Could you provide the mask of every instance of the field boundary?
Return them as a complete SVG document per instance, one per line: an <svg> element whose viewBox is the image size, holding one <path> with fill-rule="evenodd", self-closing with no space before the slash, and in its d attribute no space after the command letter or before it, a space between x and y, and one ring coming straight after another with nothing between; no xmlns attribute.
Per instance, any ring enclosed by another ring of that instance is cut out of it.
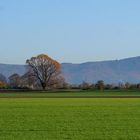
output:
<svg viewBox="0 0 140 140"><path fill-rule="evenodd" d="M48 98L140 98L140 96L44 96L46 97L42 96L14 96L16 97L12 96L7 96L3 97L0 97L0 99L5 98L12 98L10 99L15 98L45 98L43 99Z"/></svg>

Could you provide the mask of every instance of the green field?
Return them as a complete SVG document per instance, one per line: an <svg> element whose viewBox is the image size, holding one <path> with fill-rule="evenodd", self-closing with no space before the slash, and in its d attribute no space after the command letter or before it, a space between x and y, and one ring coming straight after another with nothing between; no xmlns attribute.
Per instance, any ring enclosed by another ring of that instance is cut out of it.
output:
<svg viewBox="0 0 140 140"><path fill-rule="evenodd" d="M126 97L129 96L134 95L137 97L139 96L139 92L114 92L101 92L66 93L3 93L0 94L0 112L0 140L140 140L140 98L61 98L57 96L68 97L73 96L73 94L76 96L85 96L85 94L92 97L107 94L107 96L113 95L117 96L123 93ZM52 96L52 94L57 98L42 98ZM32 98L34 95L36 98ZM40 96L41 98L38 98Z"/></svg>
<svg viewBox="0 0 140 140"><path fill-rule="evenodd" d="M78 97L79 98L87 97L85 98L100 97L140 97L140 90L110 90L100 91L96 90L98 91L57 91L53 92L55 91L49 92L50 91L46 92L18 92L4 93L6 92L0 93L0 98L66 98L64 97L68 98L69 97L74 98Z"/></svg>

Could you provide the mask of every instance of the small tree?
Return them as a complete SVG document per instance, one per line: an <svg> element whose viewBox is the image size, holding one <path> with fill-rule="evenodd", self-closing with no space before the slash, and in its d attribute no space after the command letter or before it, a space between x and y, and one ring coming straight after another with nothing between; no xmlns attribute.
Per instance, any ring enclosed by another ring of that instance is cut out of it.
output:
<svg viewBox="0 0 140 140"><path fill-rule="evenodd" d="M104 83L104 81L103 80L99 80L96 84L97 89L103 90L105 86Z"/></svg>
<svg viewBox="0 0 140 140"><path fill-rule="evenodd" d="M4 82L0 81L0 89L5 88L6 88L6 84Z"/></svg>
<svg viewBox="0 0 140 140"><path fill-rule="evenodd" d="M35 80L35 76L34 78L30 72L26 72L25 74L21 76L21 80L20 81L21 87L26 88L33 89L37 89L38 85L38 83L36 79Z"/></svg>
<svg viewBox="0 0 140 140"><path fill-rule="evenodd" d="M0 81L6 84L7 83L7 79L4 75L0 73Z"/></svg>
<svg viewBox="0 0 140 140"><path fill-rule="evenodd" d="M80 86L81 89L86 90L90 89L90 86L92 86L88 83L83 81L83 82Z"/></svg>
<svg viewBox="0 0 140 140"><path fill-rule="evenodd" d="M8 78L9 80L9 84L11 87L18 88L20 85L20 75L16 73L12 75Z"/></svg>
<svg viewBox="0 0 140 140"><path fill-rule="evenodd" d="M58 77L58 76L60 73L60 64L55 60L54 60L47 55L43 54L39 55L35 57L31 57L33 58L27 60L26 63L27 63L29 67L29 71L35 79L39 82L43 89L44 90L50 86L50 82L53 81L54 78Z"/></svg>
<svg viewBox="0 0 140 140"><path fill-rule="evenodd" d="M130 88L131 84L128 82L125 83L125 88L128 89Z"/></svg>

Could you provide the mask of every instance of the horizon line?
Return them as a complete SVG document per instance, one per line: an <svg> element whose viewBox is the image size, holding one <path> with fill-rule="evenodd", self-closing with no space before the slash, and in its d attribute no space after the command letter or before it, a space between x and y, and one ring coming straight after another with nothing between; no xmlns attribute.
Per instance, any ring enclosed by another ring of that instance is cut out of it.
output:
<svg viewBox="0 0 140 140"><path fill-rule="evenodd" d="M135 56L129 57L118 59L113 59L101 60L89 61L76 63L72 62L58 62L61 64L75 64L73 65L80 64L90 63L103 62L114 61L118 61L130 59L136 58L140 57L140 54L139 56ZM1 65L19 65L20 66L25 65L27 64L22 64L8 63L2 63L0 62Z"/></svg>

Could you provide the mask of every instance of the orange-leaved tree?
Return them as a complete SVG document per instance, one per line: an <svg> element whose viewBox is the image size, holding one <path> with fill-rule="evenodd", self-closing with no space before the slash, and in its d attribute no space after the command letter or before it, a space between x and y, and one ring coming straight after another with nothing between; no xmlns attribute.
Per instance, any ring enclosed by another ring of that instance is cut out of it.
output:
<svg viewBox="0 0 140 140"><path fill-rule="evenodd" d="M6 86L6 84L2 81L0 81L0 88L5 88Z"/></svg>
<svg viewBox="0 0 140 140"><path fill-rule="evenodd" d="M59 62L58 62L55 60L54 60L47 55L43 54L39 55L35 57L31 57L33 58L27 60L26 63L27 65L28 63L30 73L32 73L32 76L36 78L36 80L38 80L43 89L44 90L49 87L50 83L53 79L53 78L58 77L59 74L60 76L60 66Z"/></svg>

